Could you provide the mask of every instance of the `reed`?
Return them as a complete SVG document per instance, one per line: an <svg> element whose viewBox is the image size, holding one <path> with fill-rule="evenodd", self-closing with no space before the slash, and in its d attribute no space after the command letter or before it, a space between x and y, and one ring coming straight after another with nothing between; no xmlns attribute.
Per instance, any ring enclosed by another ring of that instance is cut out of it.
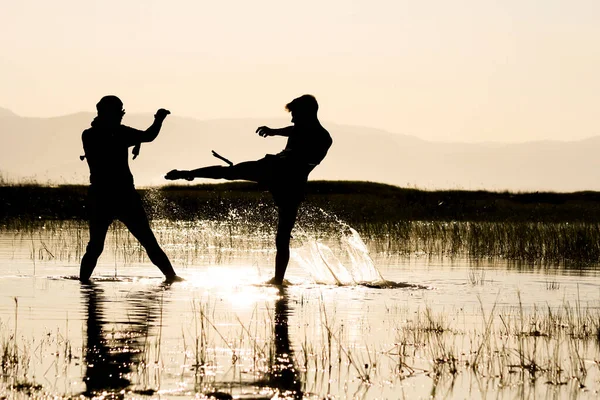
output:
<svg viewBox="0 0 600 400"><path fill-rule="evenodd" d="M556 265L580 268L599 262L600 255L600 194L592 192L570 193L507 193L452 191L430 192L362 182L310 182L306 201L301 207L297 225L302 231L315 236L334 238L342 232L344 224L353 227L368 241L375 252L406 255L419 254L448 257L492 258L531 263L541 266ZM182 258L189 259L206 246L225 248L239 247L244 241L236 239L242 235L266 238L274 235L277 215L269 195L252 183L230 183L221 185L173 186L141 190L145 205L155 227L162 227L158 233L162 242L187 248ZM87 239L85 204L86 188L82 186L47 187L32 185L0 186L0 232L15 232L31 240L31 260L80 258ZM130 262L143 260L144 252L119 224L114 224L111 232L119 243L114 254ZM54 241L59 240L60 246L41 237L41 230L52 232ZM211 231L219 231L219 236L209 237Z"/></svg>
<svg viewBox="0 0 600 400"><path fill-rule="evenodd" d="M190 393L203 394L216 393L232 396L244 388L259 387L272 393L284 393L284 386L277 386L286 373L293 374L302 385L298 390L322 396L350 396L355 392L363 393L390 385L401 385L402 381L428 379L436 394L449 393L454 382L462 376L472 377L473 381L490 382L501 392L521 388L525 391L538 390L538 383L554 386L562 395L575 393L583 388L598 390L600 371L597 362L589 362L598 359L598 329L600 318L598 304L566 303L559 307L540 307L526 308L521 304L511 307L494 306L490 309L480 305L479 323L467 328L459 326L451 316L454 312L435 311L429 306L415 310L389 307L386 327L395 333L388 348L380 348L368 341L349 337L334 309L325 306L319 297L304 301L304 306L319 309L320 316L296 329L290 329L290 350L282 353L281 338L276 336L273 326L283 322L272 317L274 310L269 307L257 309L249 316L219 315L209 298L192 303L195 320L192 333L183 335L180 351L170 351L171 362L185 367L181 370L181 385L193 382ZM42 376L51 368L51 375L62 372L63 367L79 363L79 356L73 356L70 341L57 330L37 345L27 341L16 342L15 327L0 324L0 347L2 374L0 389L34 395L48 389L33 383L33 376ZM141 357L134 359L137 381L133 394L152 396L156 391L148 388L160 385L160 372L166 368L162 363L160 330L155 342L142 337ZM54 353L55 360L40 373L32 359ZM152 386L143 375L158 374ZM291 328L297 323L287 320L281 327Z"/></svg>
<svg viewBox="0 0 600 400"><path fill-rule="evenodd" d="M506 261L508 266L521 267L524 263L529 268L568 268L582 269L596 265L600 259L600 224L584 223L436 222L413 221L397 226L399 231L375 234L372 226L368 228L369 235L361 233L371 253L388 256L411 257L417 255L450 258L468 258L473 261L488 259ZM240 219L223 222L210 220L188 221L154 220L152 224L157 238L171 259L179 265L190 265L199 262L215 264L231 261L234 253L255 250L267 251L273 247L274 225L255 224L242 217L235 217ZM85 221L45 221L41 222L14 224L9 228L0 229L0 234L10 237L15 244L12 249L28 248L32 263L65 261L76 262L80 260L88 240L88 229ZM110 227L106 251L111 253L115 261L125 265L148 262L145 251L123 225L117 222ZM318 239L332 244L341 243L348 225L332 218L329 222L318 227L298 221L292 245L296 247ZM470 273L470 283L478 285L485 283L485 269L475 268ZM548 289L556 290L556 286L549 285Z"/></svg>

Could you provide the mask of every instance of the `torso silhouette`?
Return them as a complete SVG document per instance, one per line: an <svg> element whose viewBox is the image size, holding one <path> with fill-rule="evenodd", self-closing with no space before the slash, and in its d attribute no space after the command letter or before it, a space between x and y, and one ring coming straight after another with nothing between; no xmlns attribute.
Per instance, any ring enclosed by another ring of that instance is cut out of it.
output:
<svg viewBox="0 0 600 400"><path fill-rule="evenodd" d="M267 155L264 159L268 166L268 170L263 183L264 183L273 196L276 206L293 206L297 207L304 198L305 186L311 171L323 160L332 144L331 136L319 123L301 126L295 125L290 133L284 150L276 155Z"/></svg>
<svg viewBox="0 0 600 400"><path fill-rule="evenodd" d="M288 138L286 145L283 151L277 155L288 158L314 166L319 164L325 157L333 142L331 137L327 130L319 124L308 126L294 126L292 132Z"/></svg>
<svg viewBox="0 0 600 400"><path fill-rule="evenodd" d="M110 190L134 188L134 180L128 164L128 148L134 146L140 142L140 137L144 132L124 125L114 125L110 126L102 123L95 119L91 127L83 132L82 138L85 154L90 171L90 182L93 187L112 189Z"/></svg>

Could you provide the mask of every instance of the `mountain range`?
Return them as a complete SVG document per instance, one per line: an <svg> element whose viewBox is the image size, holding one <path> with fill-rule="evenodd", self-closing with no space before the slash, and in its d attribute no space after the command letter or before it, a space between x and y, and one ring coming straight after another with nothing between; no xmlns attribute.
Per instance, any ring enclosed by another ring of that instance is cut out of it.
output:
<svg viewBox="0 0 600 400"><path fill-rule="evenodd" d="M600 136L576 141L541 141L521 143L471 143L426 141L415 137L371 128L336 124L324 120L323 124L333 137L334 143L326 159L311 175L311 180L361 180L428 189L506 190L519 191L564 191L600 190L600 157ZM142 145L140 156L130 164L137 186L152 186L164 184L163 174L172 169L194 169L202 166L223 163L211 155L212 149L235 162L256 159L267 153L278 153L285 145L285 138L279 137L261 138L254 132L259 125L278 127L289 125L289 119L228 119L202 120L171 115L165 121L161 134L154 142ZM50 118L21 117L9 110L0 108L0 176L6 181L16 182L26 180L52 184L85 184L89 180L86 162L79 159L82 154L81 132L89 126L95 114L85 112ZM122 123L140 129L146 129L153 120L152 113L126 115Z"/></svg>

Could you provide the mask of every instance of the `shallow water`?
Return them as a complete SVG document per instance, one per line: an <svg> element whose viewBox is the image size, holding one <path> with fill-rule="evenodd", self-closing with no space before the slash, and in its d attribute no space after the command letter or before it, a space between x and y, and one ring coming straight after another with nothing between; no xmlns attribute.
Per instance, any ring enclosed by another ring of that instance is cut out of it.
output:
<svg viewBox="0 0 600 400"><path fill-rule="evenodd" d="M575 269L551 268L489 260L370 253L377 243L364 243L351 231L317 240L306 232L295 233L293 258L286 276L290 283L284 290L262 284L271 277L274 254L270 235L251 230L231 232L227 227L204 224L155 224L157 236L185 281L168 285L163 283L158 269L149 264L142 250L118 224L112 229L91 286L77 282L78 260L87 239L84 223L0 233L0 344L3 378L0 397L58 396L191 398L213 395L220 398L379 398L596 397L600 386L598 331L600 324L600 283L597 268Z"/></svg>

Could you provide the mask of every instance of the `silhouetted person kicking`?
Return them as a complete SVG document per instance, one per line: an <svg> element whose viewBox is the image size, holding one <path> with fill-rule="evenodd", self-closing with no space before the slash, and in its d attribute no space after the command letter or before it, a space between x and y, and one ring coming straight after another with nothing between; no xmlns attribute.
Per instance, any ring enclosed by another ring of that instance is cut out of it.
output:
<svg viewBox="0 0 600 400"><path fill-rule="evenodd" d="M133 155L138 155L140 143L153 141L159 134L163 121L170 112L164 109L158 109L153 123L145 132L120 124L125 113L122 102L118 97L110 95L102 98L96 105L98 114L91 124L91 128L85 130L82 135L83 146L90 171L90 184L88 198L90 239L81 262L80 273L80 280L85 282L89 280L103 250L106 234L111 223L116 219L122 221L145 249L150 259L169 280L175 280L177 276L167 256L160 247L151 229L139 195L135 189L133 178L128 165L128 148L134 146Z"/></svg>
<svg viewBox="0 0 600 400"><path fill-rule="evenodd" d="M286 109L291 112L293 125L283 128L275 129L264 126L259 127L256 131L261 137L274 136L284 136L289 138L283 151L275 155L268 154L260 160L244 162L226 167L222 166L211 166L189 171L172 170L164 177L169 180L203 178L255 181L266 186L271 193L278 210L278 222L276 238L276 247L275 276L269 283L282 285L290 256L290 235L295 223L299 206L304 198L304 192L309 173L323 160L332 144L332 138L317 119L318 103L312 95L303 95L286 105Z"/></svg>

